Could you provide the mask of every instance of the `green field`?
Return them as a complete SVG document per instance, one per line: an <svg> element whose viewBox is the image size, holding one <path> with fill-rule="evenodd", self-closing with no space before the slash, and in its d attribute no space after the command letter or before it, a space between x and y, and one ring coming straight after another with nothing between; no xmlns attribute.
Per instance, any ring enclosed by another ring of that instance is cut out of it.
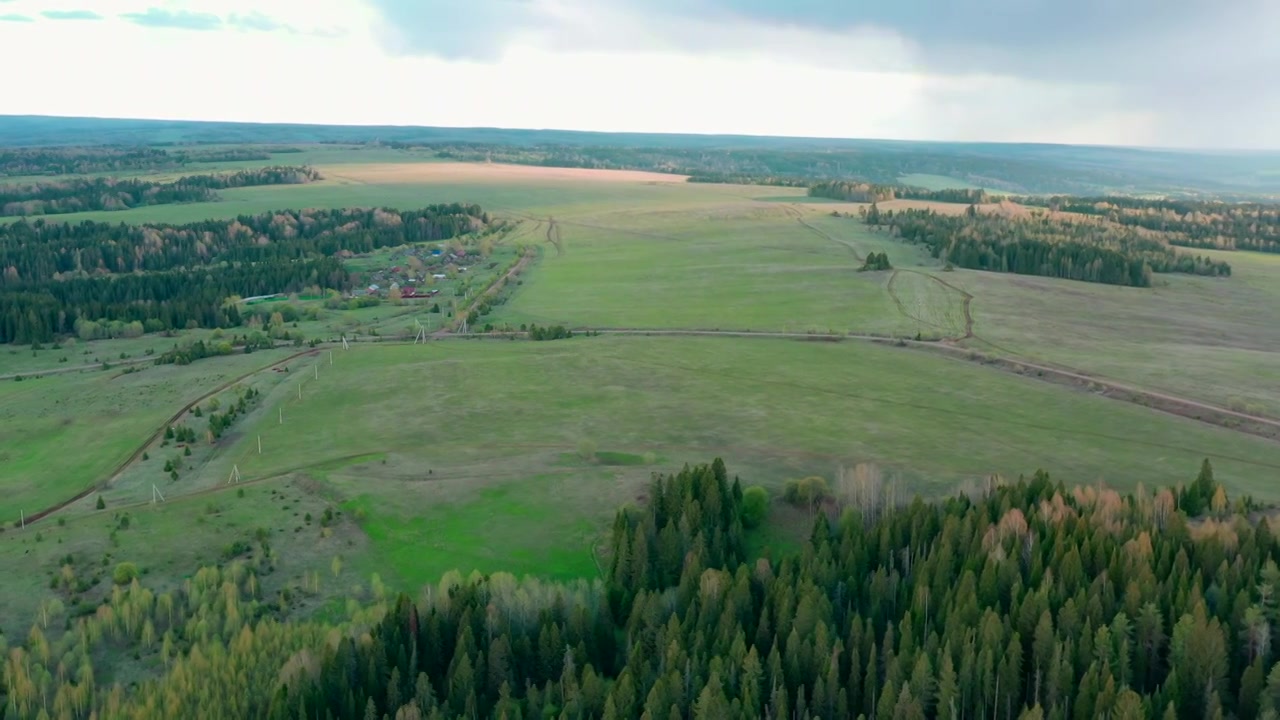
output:
<svg viewBox="0 0 1280 720"><path fill-rule="evenodd" d="M1206 456L1229 491L1279 501L1280 444L928 352L862 341L822 342L755 338L606 336L542 343L498 340L433 342L425 346L360 344L291 363L289 375L261 372L242 382L264 397L216 446L199 442L174 483L159 468L176 450L155 442L102 493L109 510L97 511L90 496L41 524L42 545L28 531L0 537L0 572L27 560L53 571L63 545L135 559L166 577L217 558L223 545L264 526L274 546L294 554L284 573L323 572L327 582L312 608L376 572L399 587L412 588L455 568L568 578L596 573L595 547L618 505L642 500L650 473L721 456L744 481L779 489L784 480L870 462L912 494L939 495L1044 468L1067 483L1103 482L1122 488L1186 483ZM1140 289L942 268L918 249L830 211L857 212L853 204L814 202L793 188L580 179L395 174L412 156L390 150L308 149L328 180L311 185L234 189L217 202L59 216L68 221L182 222L290 207L391 206L467 201L521 225L494 253L504 264L515 257L517 243L537 243L539 257L484 322L610 328L737 330L962 338L971 314L973 337L959 342L975 350L1067 367L1179 396L1280 414L1280 331L1262 309L1280 307L1280 257L1222 253L1235 269L1230 280L1158 275L1156 288ZM103 481L183 404L290 353L284 349L124 373L120 367L0 383L0 505L4 525ZM210 333L192 330L176 338L155 336L0 351L0 376L143 356ZM418 303L327 311L295 328L312 338L414 335L414 317L437 329L445 320ZM343 519L321 543L304 517L327 508L343 510ZM113 546L109 517L128 507L139 524ZM869 252L887 252L894 271L857 272ZM362 273L391 263L390 251L350 262ZM167 495L167 504L150 507L153 485ZM554 218L562 248L544 241ZM335 553L347 563L335 578L328 569ZM249 485L226 486L234 467Z"/></svg>
<svg viewBox="0 0 1280 720"><path fill-rule="evenodd" d="M0 517L5 525L69 498L86 488L103 481L181 406L224 383L285 356L286 351L276 350L226 357L217 361L183 367L146 365L143 372L127 373L120 369L100 370L0 383L0 483L6 490L0 494Z"/></svg>
<svg viewBox="0 0 1280 720"><path fill-rule="evenodd" d="M563 323L575 326L656 328L808 330L902 334L914 327L898 312L885 289L888 273L858 273L862 256L891 244L851 223L831 228L829 238L800 224L788 206L763 208L740 204L723 207L710 219L705 211L673 211L638 217L622 213L559 221L565 252L561 255L547 247L539 267L498 317L512 323ZM915 250L898 245L892 248L902 259L918 260ZM808 222L835 226L818 218Z"/></svg>
<svg viewBox="0 0 1280 720"><path fill-rule="evenodd" d="M947 176L921 173L911 173L902 175L898 178L900 182L906 185L932 190L963 189L981 189L979 186L960 179Z"/></svg>
<svg viewBox="0 0 1280 720"><path fill-rule="evenodd" d="M1146 388L1219 404L1250 405L1271 416L1280 415L1280 328L1263 309L1280 307L1280 256L1238 252L1212 254L1231 263L1233 277L1217 279L1170 275L1157 276L1156 288L1140 289L981 272L946 273L948 279L971 292L977 340L970 344L977 349L1072 367Z"/></svg>
<svg viewBox="0 0 1280 720"><path fill-rule="evenodd" d="M301 401L292 380L269 389L260 408L244 420L231 444L203 461L199 472L165 489L172 494L218 489L217 497L229 497L233 488L223 485L233 464L247 482L266 480L265 488L305 478L315 492L348 511L369 541L369 555L351 557L354 565L412 587L450 569L517 572L563 577L594 573L593 549L615 508L643 494L649 472L721 455L744 481L778 489L783 478L814 474L834 477L837 467L872 462L911 492L937 495L979 485L991 472L1011 477L1046 467L1065 482L1105 482L1120 487L1189 481L1202 457L1212 457L1220 479L1233 491L1276 498L1271 478L1280 466L1280 445L1039 382L915 351L861 342L825 343L760 339L603 337L544 343L450 342L419 346L362 346L336 354L332 367L322 355L318 380L300 363ZM110 508L148 500L150 484L127 475L107 497ZM277 528L283 518L266 508L257 523ZM593 463L579 455L592 450L606 451Z"/></svg>

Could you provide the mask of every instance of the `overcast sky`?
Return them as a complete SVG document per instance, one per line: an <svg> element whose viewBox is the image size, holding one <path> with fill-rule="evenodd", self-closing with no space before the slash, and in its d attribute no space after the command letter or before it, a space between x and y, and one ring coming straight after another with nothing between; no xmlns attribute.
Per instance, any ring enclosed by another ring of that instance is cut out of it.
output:
<svg viewBox="0 0 1280 720"><path fill-rule="evenodd" d="M1086 143L1193 147L1280 148L1280 2L1273 0L556 0L0 0L0 55L7 85L0 113L220 120L553 128L593 130Z"/></svg>

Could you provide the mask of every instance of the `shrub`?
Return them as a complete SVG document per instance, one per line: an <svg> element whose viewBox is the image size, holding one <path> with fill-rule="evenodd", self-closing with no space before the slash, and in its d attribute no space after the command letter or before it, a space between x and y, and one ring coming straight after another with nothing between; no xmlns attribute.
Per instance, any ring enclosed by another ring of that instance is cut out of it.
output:
<svg viewBox="0 0 1280 720"><path fill-rule="evenodd" d="M747 528L755 528L762 524L767 515L769 500L767 491L761 486L751 486L744 491L742 502L742 518L743 526Z"/></svg>
<svg viewBox="0 0 1280 720"><path fill-rule="evenodd" d="M103 497L100 494L97 499L96 505L96 509L100 510L105 509L106 505Z"/></svg>
<svg viewBox="0 0 1280 720"><path fill-rule="evenodd" d="M784 498L787 502L800 507L808 507L811 511L817 503L829 497L830 493L826 480L818 476L812 476L801 479L791 479L786 482L784 488Z"/></svg>
<svg viewBox="0 0 1280 720"><path fill-rule="evenodd" d="M115 568L112 576L114 584L121 585L125 585L130 583L134 579L139 577L139 571L136 565L130 562L120 562Z"/></svg>

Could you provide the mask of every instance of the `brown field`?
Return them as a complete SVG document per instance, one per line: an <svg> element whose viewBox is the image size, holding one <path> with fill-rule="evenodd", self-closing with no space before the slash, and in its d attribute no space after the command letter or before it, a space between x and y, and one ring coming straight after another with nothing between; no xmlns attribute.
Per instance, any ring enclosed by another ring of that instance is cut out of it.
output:
<svg viewBox="0 0 1280 720"><path fill-rule="evenodd" d="M394 163L332 166L325 169L326 176L334 180L376 184L470 183L611 182L684 183L688 176L640 171L547 167L488 163L448 162L432 163Z"/></svg>

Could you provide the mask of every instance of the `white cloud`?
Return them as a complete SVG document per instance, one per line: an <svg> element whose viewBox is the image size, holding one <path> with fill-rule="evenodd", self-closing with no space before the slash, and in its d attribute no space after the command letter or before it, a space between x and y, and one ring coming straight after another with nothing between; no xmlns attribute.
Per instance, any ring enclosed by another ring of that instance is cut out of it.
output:
<svg viewBox="0 0 1280 720"><path fill-rule="evenodd" d="M760 20L644 15L615 4L585 5L575 0L540 0L515 6L527 15L523 24L507 28L482 61L440 58L439 54L402 55L386 43L386 19L358 0L313 3L309 0L113 0L110 17L100 22L0 23L0 60L11 66L50 47L78 47L94 62L92 74L77 65L49 64L40 74L18 73L7 78L8 113L257 121L527 127L632 131L730 133L922 139L1139 144L1213 144L1203 116L1192 119L1152 102L1138 103L1118 85L1026 78L1000 72L938 73L927 64L924 50L906 35L884 27L827 28L772 24ZM206 32L136 26L117 15L144 12L150 9L253 19L258 32L241 32L233 22ZM1246 144L1280 145L1272 127L1246 118L1237 120L1243 131L1225 140ZM34 15L40 0L12 0L4 9ZM147 84L113 82L136 75L138 66L150 68Z"/></svg>

